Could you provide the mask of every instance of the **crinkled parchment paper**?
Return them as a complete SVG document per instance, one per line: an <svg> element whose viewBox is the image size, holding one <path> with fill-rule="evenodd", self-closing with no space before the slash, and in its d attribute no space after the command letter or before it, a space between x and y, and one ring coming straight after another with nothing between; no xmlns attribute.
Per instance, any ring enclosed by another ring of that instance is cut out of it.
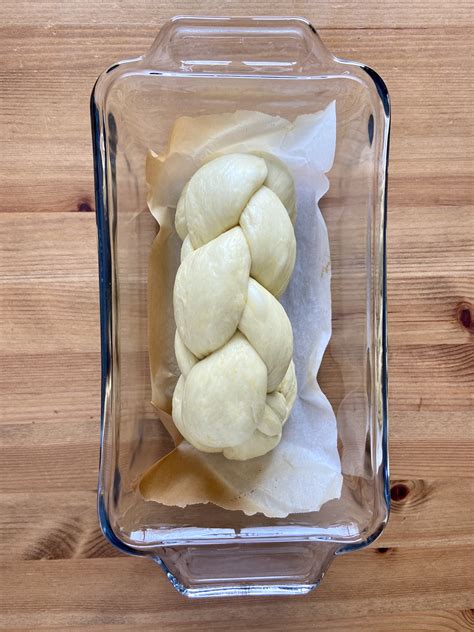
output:
<svg viewBox="0 0 474 632"><path fill-rule="evenodd" d="M317 203L329 188L326 174L330 169L334 159L336 132L335 102L331 102L324 111L298 116L294 122L259 112L239 111L233 113L179 118L173 128L168 152L161 157L149 151L146 168L149 208L159 225L159 231L152 247L149 272L149 351L152 385L152 400L162 421L176 442L176 448L149 469L140 482L140 490L145 499L181 507L191 504L210 502L227 509L240 510L250 515L260 512L269 517L284 517L288 514L317 511L323 503L340 496L342 480L337 444L336 419L331 406L317 383L317 375L331 332L330 256L327 229ZM174 229L175 208L183 186L202 164L220 153L267 151L284 161L294 175L297 194L297 218L296 222L297 256L294 273L282 300L292 324L294 335L294 358L298 383L298 396L279 445L267 455L246 461L231 461L218 454L201 453L181 438L173 424L171 416L171 398L179 373L174 355L173 344L175 330L172 295L181 242Z"/></svg>

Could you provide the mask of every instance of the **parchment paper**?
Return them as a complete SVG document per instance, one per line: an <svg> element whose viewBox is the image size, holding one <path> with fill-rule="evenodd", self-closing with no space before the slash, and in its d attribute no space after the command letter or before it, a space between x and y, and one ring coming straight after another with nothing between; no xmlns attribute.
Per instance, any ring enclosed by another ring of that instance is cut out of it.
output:
<svg viewBox="0 0 474 632"><path fill-rule="evenodd" d="M269 517L286 517L289 513L315 512L327 501L340 496L342 478L337 446L336 418L330 404L317 383L317 375L331 332L330 256L327 229L317 203L330 186L326 174L333 164L336 138L336 110L334 101L323 111L299 116L294 122L259 112L239 111L233 113L180 118L175 122L167 155L159 156L150 150L147 160L148 205L160 228L152 248L149 273L149 349L153 403L177 447L148 470L140 481L140 490L145 499L182 507L191 504L211 502L226 509L240 510L249 515L260 512ZM220 153L264 151L275 155L285 162L294 176L297 195L297 215L296 224L297 254L295 270L282 301L292 324L294 335L294 358L298 383L298 396L279 445L267 455L246 461L231 461L218 454L201 453L181 438L173 424L171 416L171 398L179 373L173 351L174 325L172 299L174 279L179 262L180 241L174 229L175 208L183 186L202 164Z"/></svg>

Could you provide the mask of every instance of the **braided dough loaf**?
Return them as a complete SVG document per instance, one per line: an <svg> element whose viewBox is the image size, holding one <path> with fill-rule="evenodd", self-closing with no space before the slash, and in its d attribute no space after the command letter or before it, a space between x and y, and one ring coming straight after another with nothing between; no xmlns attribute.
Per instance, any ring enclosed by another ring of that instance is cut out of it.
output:
<svg viewBox="0 0 474 632"><path fill-rule="evenodd" d="M176 325L175 352L181 375L174 391L172 407L173 421L186 440L199 450L206 452L221 452L229 459L244 460L265 454L280 442L283 427L296 398L296 380L293 359L293 333L287 314L277 299L284 291L290 279L295 263L296 245L293 223L295 216L294 184L290 173L277 158L265 154L229 154L214 159L200 168L184 187L177 205L175 224L182 241L181 264L176 275L173 300Z"/></svg>

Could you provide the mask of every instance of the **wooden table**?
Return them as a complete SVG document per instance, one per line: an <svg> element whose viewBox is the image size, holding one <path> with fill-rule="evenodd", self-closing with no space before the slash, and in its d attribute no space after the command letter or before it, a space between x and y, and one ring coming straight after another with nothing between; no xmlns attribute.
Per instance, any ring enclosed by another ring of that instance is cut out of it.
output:
<svg viewBox="0 0 474 632"><path fill-rule="evenodd" d="M468 0L380 0L267 2L182 2L178 7L170 0L2 0L0 7L0 354L1 437L0 452L0 626L14 630L239 630L438 631L474 629L472 522L474 347L474 271L472 45L473 4ZM88 103L91 87L100 70L115 61L145 51L165 18L177 13L302 14L311 20L330 49L341 56L366 62L380 72L390 88L393 108L389 208L389 268L391 465L393 508L389 527L372 548L336 560L319 590L305 598L187 602L175 592L152 563L119 555L102 537L97 522L95 505L99 436L99 344L96 239Z"/></svg>

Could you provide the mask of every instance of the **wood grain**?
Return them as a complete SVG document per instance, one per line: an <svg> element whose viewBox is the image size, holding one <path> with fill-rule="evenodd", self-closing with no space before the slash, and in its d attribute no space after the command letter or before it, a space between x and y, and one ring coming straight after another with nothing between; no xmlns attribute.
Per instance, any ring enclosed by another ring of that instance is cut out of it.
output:
<svg viewBox="0 0 474 632"><path fill-rule="evenodd" d="M103 539L97 523L95 507L99 430L99 344L96 245L88 102L94 79L108 64L146 51L163 21L178 10L171 1L92 0L3 0L0 7L0 334L0 582L0 630L248 630L252 629L396 632L474 630L473 605L472 520L474 421L474 264L472 54L474 11L469 0L381 0L257 2L181 2L180 14L301 14L313 21L327 46L340 56L364 61L378 70L390 89L393 110L390 174L388 250L392 516L384 535L369 549L336 560L318 591L304 599L234 600L188 603L176 594L153 563L123 556Z"/></svg>
<svg viewBox="0 0 474 632"><path fill-rule="evenodd" d="M472 4L467 0L458 0L455 11L448 11L444 0L396 0L386 3L375 0L367 0L363 3L353 0L335 3L330 0L320 0L316 8L309 0L288 0L285 4L277 2L270 6L266 0L248 1L229 0L224 5L215 0L211 0L204 5L197 5L194 0L183 0L179 6L181 15L302 15L311 20L316 28L378 29L383 28L437 27L443 29L449 26L465 27L473 24ZM151 23L156 31L166 18L176 15L176 5L170 0L164 0L158 7L154 0L143 0L139 3L129 0L103 0L100 4L84 3L79 0L69 0L67 6L57 0L38 0L31 5L28 0L3 0L2 5L4 25L39 25L50 28L60 25L112 25L120 29L125 23L142 27Z"/></svg>
<svg viewBox="0 0 474 632"><path fill-rule="evenodd" d="M383 632L459 632L472 630L474 617L472 609L463 611L445 611L419 612L397 615L390 614L376 616L352 617L324 619L320 622L324 627L317 627L325 632ZM80 626L67 627L68 632L121 632L124 626L120 625ZM156 632L157 628L156 625L134 625L132 629L141 632ZM166 626L168 630L180 630L184 628L174 621ZM279 630L286 630L285 624L274 622L272 629ZM61 629L57 627L40 628L45 632L52 632ZM305 623L303 626L296 627L292 626L291 630L308 630ZM313 621L313 625L318 626L319 622L317 616Z"/></svg>
<svg viewBox="0 0 474 632"><path fill-rule="evenodd" d="M468 585L472 578L472 568L464 547L453 546L441 546L429 556L424 549L399 548L380 553L376 548L344 556L336 560L317 593L296 603L292 598L254 598L243 609L241 600L218 599L207 602L186 601L172 590L160 590L162 579L155 565L142 559L115 558L109 559L73 559L17 562L4 564L5 587L2 597L9 606L2 616L4 626L40 627L45 623L44 604L49 603L53 606L47 614L47 624L58 626L86 624L92 625L119 624L130 626L138 624L156 624L158 615L160 629L185 627L185 622L195 621L198 629L221 630L232 622L232 630L258 629L263 624L268 628L306 630L309 622L313 625L328 619L358 616L361 611L366 615L396 614L401 610L421 611L430 603L436 604L438 609L467 610L472 596ZM441 572L447 583L439 592L439 576ZM96 583L100 577L100 591ZM417 581L417 590L412 589Z"/></svg>

